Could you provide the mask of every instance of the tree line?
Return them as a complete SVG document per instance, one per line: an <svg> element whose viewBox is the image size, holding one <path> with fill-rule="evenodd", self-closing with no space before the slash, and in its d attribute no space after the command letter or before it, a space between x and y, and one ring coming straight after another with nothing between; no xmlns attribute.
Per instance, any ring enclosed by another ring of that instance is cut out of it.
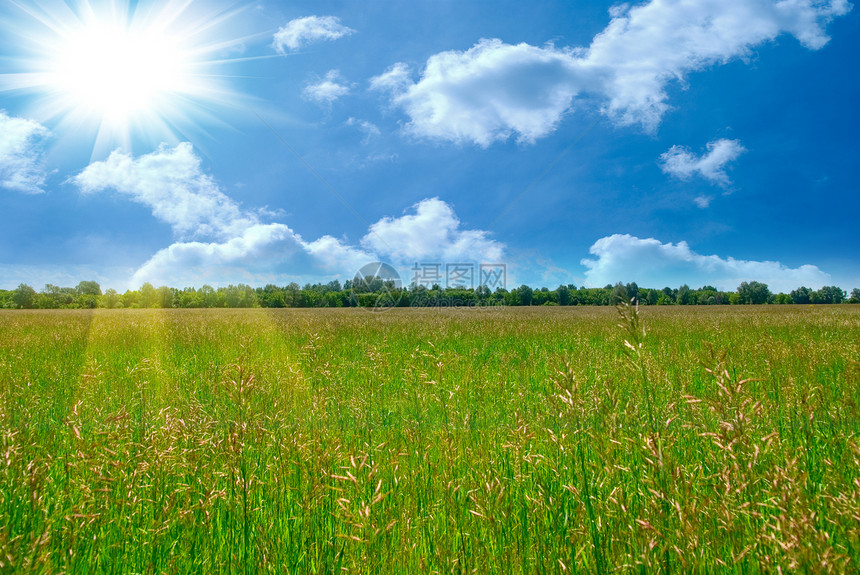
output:
<svg viewBox="0 0 860 575"><path fill-rule="evenodd" d="M25 283L12 290L0 290L0 309L187 308L230 308L411 307L520 306L563 306L604 306L632 300L643 305L825 304L860 303L860 289L855 288L849 294L837 286L825 286L817 290L800 287L788 293L772 293L766 284L755 281L741 283L734 292L721 291L711 286L652 289L639 287L635 282L591 288L562 285L552 290L545 287L537 289L524 285L509 290L502 288L492 291L484 285L473 289L416 286L402 289L377 277L371 281L366 279L353 285L351 281L308 284L301 288L296 282L282 287L271 284L256 288L243 284L217 288L207 285L180 289L146 283L138 289L120 293L113 289L102 290L96 281L82 281L75 287L60 287L48 283L40 292Z"/></svg>

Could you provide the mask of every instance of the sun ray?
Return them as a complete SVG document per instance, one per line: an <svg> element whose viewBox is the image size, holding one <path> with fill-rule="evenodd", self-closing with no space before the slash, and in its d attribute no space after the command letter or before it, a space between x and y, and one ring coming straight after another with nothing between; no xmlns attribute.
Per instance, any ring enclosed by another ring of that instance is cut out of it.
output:
<svg viewBox="0 0 860 575"><path fill-rule="evenodd" d="M148 146L162 142L174 142L186 132L201 132L203 122L215 119L223 123L226 115L252 100L234 89L230 81L238 76L226 68L245 59L244 49L248 41L259 34L233 36L233 21L250 7L246 4L225 9L192 0L135 2L131 0L81 0L75 4L45 0L24 4L16 0L10 0L19 17L0 23L0 31L7 39L2 56L6 73L0 74L0 91L29 97L27 113L39 121L53 124L52 128L75 129L77 141L90 139L93 143L92 158L103 156L119 146L133 152L135 144Z"/></svg>

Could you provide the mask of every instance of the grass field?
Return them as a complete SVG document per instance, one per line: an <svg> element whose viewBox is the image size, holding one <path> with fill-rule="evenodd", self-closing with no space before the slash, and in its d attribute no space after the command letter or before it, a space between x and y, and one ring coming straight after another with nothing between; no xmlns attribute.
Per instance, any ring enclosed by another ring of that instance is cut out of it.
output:
<svg viewBox="0 0 860 575"><path fill-rule="evenodd" d="M398 310L375 314L362 310L170 310L3 312L0 318L0 573L537 573L682 572L686 573L859 572L860 560L860 305L814 307L642 308L638 315L648 335L610 308Z"/></svg>

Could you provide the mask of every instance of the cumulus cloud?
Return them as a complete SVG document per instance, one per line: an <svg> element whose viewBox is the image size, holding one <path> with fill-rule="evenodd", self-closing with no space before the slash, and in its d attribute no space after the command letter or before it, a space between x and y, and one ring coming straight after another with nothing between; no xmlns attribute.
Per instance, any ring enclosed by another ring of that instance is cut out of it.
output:
<svg viewBox="0 0 860 575"><path fill-rule="evenodd" d="M135 273L131 281L133 287L148 281L157 285L191 285L237 283L261 284L305 277L309 281L316 277L349 274L375 257L326 236L309 243L283 223L253 224L237 236L222 242L178 242L158 252Z"/></svg>
<svg viewBox="0 0 860 575"><path fill-rule="evenodd" d="M611 22L595 37L589 47L572 49L505 44L500 40L482 40L467 51L446 51L430 57L416 82L409 67L399 62L371 81L371 88L388 92L393 106L400 108L411 118L406 129L419 136L456 142L471 142L483 146L514 136L528 143L553 131L564 116L580 102L595 101L604 113L620 125L637 124L653 132L669 109L667 87L674 82L683 82L689 73L751 55L752 49L785 33L795 36L807 49L820 49L829 39L824 29L833 18L846 14L852 7L846 0L817 1L811 0L655 0L639 6L619 5L610 10Z"/></svg>
<svg viewBox="0 0 860 575"><path fill-rule="evenodd" d="M594 258L583 259L581 263L587 268L586 284L595 286L634 281L646 287L678 286L685 284L695 287L711 285L724 290L735 290L742 281L758 281L768 284L772 291L787 292L803 285L815 289L831 284L831 276L813 265L804 265L797 268L790 268L778 262L737 260L731 257L725 258L715 255L702 255L692 251L686 242L664 243L652 238L644 239L629 235L617 234L600 239L592 245L589 251Z"/></svg>
<svg viewBox="0 0 860 575"><path fill-rule="evenodd" d="M84 193L112 190L149 207L156 218L170 224L179 237L175 243L157 252L133 274L129 284L135 288L145 282L178 286L245 282L257 285L270 282L281 283L301 278L312 282L323 276L349 278L365 264L385 257L398 262L412 262L429 259L447 261L474 261L485 256L497 262L505 246L488 238L487 233L479 230L464 230L450 205L435 198L414 205L415 213L398 218L384 218L374 224L358 246L327 235L309 242L283 223L264 223L262 212L245 209L223 193L217 183L201 169L201 161L189 143L172 148L163 145L156 152L136 158L117 151L105 161L94 163L72 179Z"/></svg>
<svg viewBox="0 0 860 575"><path fill-rule="evenodd" d="M505 140L515 134L520 141L531 142L553 131L579 90L581 71L572 52L551 47L539 48L527 44L509 45L497 40L483 40L465 52L450 51L434 55L428 60L420 81L413 84L407 80L409 73L407 66L397 65L371 81L372 89L391 91L393 104L404 109L411 119L407 129L419 136L462 142L470 141L485 147L498 140Z"/></svg>
<svg viewBox="0 0 860 575"><path fill-rule="evenodd" d="M417 202L411 209L415 213L408 213L398 218L386 217L371 225L368 234L360 241L363 248L399 263L422 262L443 262L447 263L470 262L500 262L506 246L490 238L487 231L462 229L461 222L450 205L436 197Z"/></svg>
<svg viewBox="0 0 860 575"><path fill-rule="evenodd" d="M274 48L280 53L294 52L307 45L322 41L332 41L352 34L356 31L341 24L340 19L333 16L309 16L292 20L284 26L280 28L274 36Z"/></svg>
<svg viewBox="0 0 860 575"><path fill-rule="evenodd" d="M319 239L302 244L304 248L322 268L330 273L337 271L339 275L352 277L356 271L366 264L379 259L378 255L356 246L352 246L341 240L325 234Z"/></svg>
<svg viewBox="0 0 860 575"><path fill-rule="evenodd" d="M793 35L808 49L820 49L829 39L824 29L833 18L847 13L852 6L844 0L821 1L809 0L737 0L655 1L628 9L627 5L614 10L610 24L595 37L588 51L585 64L598 70L602 78L602 89L608 100L606 112L624 125L638 123L653 130L668 109L666 87L673 80L683 80L690 72L750 55L753 48L786 33Z"/></svg>
<svg viewBox="0 0 860 575"><path fill-rule="evenodd" d="M113 190L151 208L154 216L172 227L177 236L184 239L191 238L213 237L222 239L234 237L250 226L258 223L256 216L242 210L239 205L223 193L217 183L202 171L200 158L196 155L190 143L182 143L173 148L162 145L156 152L136 158L116 150L104 161L93 163L71 180L86 194L109 190Z"/></svg>
<svg viewBox="0 0 860 575"><path fill-rule="evenodd" d="M342 76L338 70L331 70L326 74L324 78L314 83L308 84L303 91L303 95L306 99L320 104L329 105L350 92L350 85Z"/></svg>
<svg viewBox="0 0 860 575"><path fill-rule="evenodd" d="M688 180L696 174L714 184L724 187L730 186L731 182L726 172L726 165L735 160L746 150L738 140L718 139L707 144L707 151L700 156L696 156L687 148L676 145L660 156L661 169L666 173L683 180Z"/></svg>
<svg viewBox="0 0 860 575"><path fill-rule="evenodd" d="M179 285L200 285L204 283L240 282L258 284L286 277L305 276L309 282L321 276L334 276L349 278L366 263L379 260L389 261L397 265L410 265L416 262L499 262L505 246L487 238L487 233L479 230L463 230L451 206L436 198L422 201L414 207L416 213L397 218L384 218L372 225L358 247L328 235L308 242L284 224L257 224L249 227L238 236L222 242L179 242L159 251L135 273L131 283L136 286L146 281L156 284Z"/></svg>
<svg viewBox="0 0 860 575"><path fill-rule="evenodd" d="M45 184L46 174L40 162L41 146L42 142L49 134L48 130L37 122L21 118L7 116L6 111L0 110L0 187L8 190L31 194L43 193Z"/></svg>

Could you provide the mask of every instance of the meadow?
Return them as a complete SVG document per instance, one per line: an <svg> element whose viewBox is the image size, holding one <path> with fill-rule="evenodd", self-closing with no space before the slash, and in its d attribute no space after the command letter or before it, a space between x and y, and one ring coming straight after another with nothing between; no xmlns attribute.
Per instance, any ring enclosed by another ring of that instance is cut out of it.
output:
<svg viewBox="0 0 860 575"><path fill-rule="evenodd" d="M361 309L0 311L0 573L848 573L860 570L860 305L699 307L595 308L404 309L375 313Z"/></svg>

